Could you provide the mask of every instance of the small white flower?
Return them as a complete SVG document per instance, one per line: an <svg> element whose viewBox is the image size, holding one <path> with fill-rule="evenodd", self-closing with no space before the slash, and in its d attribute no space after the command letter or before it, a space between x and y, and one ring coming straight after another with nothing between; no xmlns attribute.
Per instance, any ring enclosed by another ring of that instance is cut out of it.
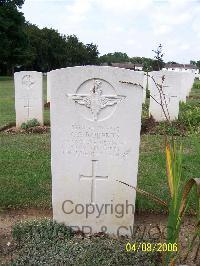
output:
<svg viewBox="0 0 200 266"><path fill-rule="evenodd" d="M11 244L9 241L7 244L8 248Z"/></svg>

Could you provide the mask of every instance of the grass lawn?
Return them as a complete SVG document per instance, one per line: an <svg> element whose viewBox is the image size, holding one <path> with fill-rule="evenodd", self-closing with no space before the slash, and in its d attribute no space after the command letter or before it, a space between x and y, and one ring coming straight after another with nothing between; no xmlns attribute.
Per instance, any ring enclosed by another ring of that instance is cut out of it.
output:
<svg viewBox="0 0 200 266"><path fill-rule="evenodd" d="M13 208L24 208L28 207L47 208L51 208L51 182L50 159L50 133L40 134L8 134L1 131L0 138L0 209ZM138 186L142 189L155 194L165 200L168 198L168 185L167 187L165 168L164 137L159 135L142 135L141 140L138 181ZM0 78L0 127L8 123L15 121L14 104L14 95L13 80L6 78ZM195 152L195 146L190 136L185 137L177 137L177 141L182 141L184 150L183 161L184 165L182 178L187 179L191 177L200 177L200 159ZM137 195L136 207L138 211L150 211L159 212L163 211L162 207L158 206L149 199ZM49 122L49 110L45 111L45 121ZM191 92L195 95L200 95L200 90L196 89ZM193 194L190 201L194 205ZM46 81L44 78L44 90Z"/></svg>
<svg viewBox="0 0 200 266"><path fill-rule="evenodd" d="M51 206L51 182L50 159L50 134L19 134L15 135L0 133L0 170L1 168L0 177L0 207L6 208L11 207L11 208L20 207L44 207L46 208Z"/></svg>
<svg viewBox="0 0 200 266"><path fill-rule="evenodd" d="M1 148L0 149L0 184L0 208L10 208L37 207L47 208L51 207L51 182L50 159L50 134L13 134L0 133ZM166 181L165 168L164 140L163 136L147 135L143 135L141 139L141 145L139 166L138 183L140 188L155 194L165 200L168 196L168 189ZM200 167L200 160L195 153L195 148L188 136L182 139L184 150L184 165L183 178L197 177L198 171ZM162 207L158 206L150 200L138 195L136 205L138 210L162 211Z"/></svg>
<svg viewBox="0 0 200 266"><path fill-rule="evenodd" d="M12 79L8 77L0 77L0 127L6 124L13 122L15 122L15 118L14 99L14 84L13 79Z"/></svg>

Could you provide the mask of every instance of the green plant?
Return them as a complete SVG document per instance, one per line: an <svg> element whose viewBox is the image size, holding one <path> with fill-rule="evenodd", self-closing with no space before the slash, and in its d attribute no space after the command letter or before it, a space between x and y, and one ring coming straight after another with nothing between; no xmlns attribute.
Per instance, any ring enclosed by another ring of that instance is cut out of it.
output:
<svg viewBox="0 0 200 266"><path fill-rule="evenodd" d="M143 103L142 108L142 120L147 119L148 119L149 115L149 103L147 102L145 103Z"/></svg>
<svg viewBox="0 0 200 266"><path fill-rule="evenodd" d="M167 233L166 243L177 244L179 243L179 237L181 224L182 224L184 215L188 207L189 194L192 190L192 188L196 186L196 195L195 199L196 203L196 207L197 223L193 238L200 237L200 178L191 178L187 180L182 180L182 157L183 153L182 148L182 144L177 145L172 134L170 141L168 137L169 129L171 134L175 132L173 128L173 124L170 120L169 112L168 107L165 100L163 89L163 81L166 79L163 75L161 84L157 84L152 76L152 79L156 86L160 95L160 104L162 108L163 113L166 119L166 124L169 126L165 128L166 163L166 172L169 190L170 198L168 202L163 200L156 196L148 192L142 190L138 188L133 187L139 193L150 198L159 204L167 208L168 212ZM195 126L199 124L200 120L200 108L196 107L192 107L188 105L183 105L183 108L188 108L189 112L185 114L184 122L189 126ZM169 265L174 266L180 252L174 253L167 251L163 253L163 265L165 266ZM130 185L121 181L115 180L121 183L127 185L131 187ZM195 108L195 117L191 110L193 108ZM189 247L192 248L192 242ZM198 148L198 153L200 150L200 148Z"/></svg>
<svg viewBox="0 0 200 266"><path fill-rule="evenodd" d="M126 237L118 239L110 237L104 234L100 234L87 236L79 232L75 233L68 227L62 224L59 224L50 220L42 220L40 221L31 221L14 225L13 232L13 237L16 242L17 250L10 265L73 265L77 266L82 265L88 266L95 265L119 265L117 266L126 265L133 265L137 266L142 265L151 266L160 265L160 257L158 253L154 254L150 252L143 252L140 250L137 252L127 252L125 248L126 244L131 240ZM145 241L152 241L146 238L145 237ZM135 241L139 241L139 239L135 239Z"/></svg>
<svg viewBox="0 0 200 266"><path fill-rule="evenodd" d="M183 218L183 217L186 212L188 205L188 197L191 190L193 186L197 186L196 200L197 204L196 209L197 207L197 228L200 221L199 213L200 191L200 178L191 178L185 182L182 182L181 178L182 174L182 144L178 148L172 139L172 144L166 143L166 165L168 182L170 194L170 200L168 204L169 212L167 229L168 227L167 235L167 239L168 243L178 243L179 239L180 228ZM171 262L175 261L176 255L167 251L165 258L166 265Z"/></svg>
<svg viewBox="0 0 200 266"><path fill-rule="evenodd" d="M33 240L34 239L40 239L43 243L43 241L47 241L51 242L52 241L56 242L63 238L70 239L74 236L74 234L71 228L65 226L65 225L57 223L51 220L45 219L44 220L38 221L37 220L33 221L27 221L22 223L18 223L13 226L12 233L13 239L20 245L23 243L29 242Z"/></svg>
<svg viewBox="0 0 200 266"><path fill-rule="evenodd" d="M195 82L193 85L193 89L200 89L200 82Z"/></svg>
<svg viewBox="0 0 200 266"><path fill-rule="evenodd" d="M176 125L178 124L176 122L178 121L173 121L175 122L170 124L165 122L166 121L161 121L160 123L159 121L157 128L159 131L160 132L164 134L167 134L169 136L178 135L180 134L178 129Z"/></svg>
<svg viewBox="0 0 200 266"><path fill-rule="evenodd" d="M193 105L186 103L181 103L180 106L180 112L178 120L184 125L188 127L189 128L190 126L195 127L199 127L200 125L200 104L198 105Z"/></svg>
<svg viewBox="0 0 200 266"><path fill-rule="evenodd" d="M139 193L151 199L157 203L165 207L168 211L167 234L166 243L179 244L179 236L181 224L182 224L184 215L186 212L188 205L189 194L193 187L196 186L196 205L197 223L196 228L193 239L196 237L200 237L200 178L191 178L186 181L181 180L182 172L182 144L178 147L175 143L173 137L171 146L167 141L166 144L166 168L168 184L169 188L170 198L168 202L164 201L158 197L150 193L134 187L126 183L119 180L115 180L123 184L131 187L135 189ZM174 265L179 253L165 252L163 255L163 265ZM190 247L193 245L191 243ZM160 240L163 241L163 239Z"/></svg>
<svg viewBox="0 0 200 266"><path fill-rule="evenodd" d="M21 124L21 128L23 129L27 129L33 127L39 126L40 124L37 119L30 119L32 120L28 120L25 124L25 122Z"/></svg>

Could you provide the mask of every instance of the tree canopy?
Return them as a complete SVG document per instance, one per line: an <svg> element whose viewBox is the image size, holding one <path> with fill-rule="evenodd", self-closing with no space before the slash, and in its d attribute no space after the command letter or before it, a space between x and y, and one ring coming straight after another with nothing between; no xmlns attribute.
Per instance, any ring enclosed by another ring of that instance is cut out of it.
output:
<svg viewBox="0 0 200 266"><path fill-rule="evenodd" d="M77 65L96 64L98 63L98 49L96 45L92 43L88 44L84 44L74 35L65 36L53 29L44 28L40 30L37 26L25 21L24 15L19 10L22 6L25 0L0 0L0 74L12 74L16 68L20 70L34 70L46 72L58 68Z"/></svg>
<svg viewBox="0 0 200 266"><path fill-rule="evenodd" d="M164 66L165 64L163 60L164 55L163 50L162 44L159 44L159 45L156 50L151 50L153 51L155 55L154 57L157 63L157 66L155 66L155 70L161 70Z"/></svg>
<svg viewBox="0 0 200 266"><path fill-rule="evenodd" d="M128 62L129 60L129 58L127 54L125 53L119 52L115 52L113 53L109 53L104 55L99 58L100 62L103 63L121 63Z"/></svg>
<svg viewBox="0 0 200 266"><path fill-rule="evenodd" d="M1 0L0 5L0 68L5 71L10 70L17 64L21 64L25 60L24 55L24 50L26 46L26 37L24 31L24 27L25 19L22 13L18 11L17 7L21 7L24 1L19 0L11 1L5 0Z"/></svg>
<svg viewBox="0 0 200 266"><path fill-rule="evenodd" d="M104 55L99 58L100 63L107 63L108 65L112 63L123 63L130 62L134 64L142 64L143 66L143 70L145 71L149 71L156 70L157 68L157 60L149 58L141 57L130 57L125 53L120 52L117 52L113 53L109 53Z"/></svg>
<svg viewBox="0 0 200 266"><path fill-rule="evenodd" d="M98 60L98 55L99 53L96 45L92 44L87 44L85 45L81 42L78 39L75 35L70 35L68 36L62 35L57 31L53 29L44 28L40 30L36 25L26 24L25 30L28 40L28 48L27 61L24 67L27 69L33 69L39 71L46 72L58 68L70 66L89 64L96 64Z"/></svg>
<svg viewBox="0 0 200 266"><path fill-rule="evenodd" d="M21 8L24 3L25 0L0 0L0 6L7 5L11 5L15 7Z"/></svg>

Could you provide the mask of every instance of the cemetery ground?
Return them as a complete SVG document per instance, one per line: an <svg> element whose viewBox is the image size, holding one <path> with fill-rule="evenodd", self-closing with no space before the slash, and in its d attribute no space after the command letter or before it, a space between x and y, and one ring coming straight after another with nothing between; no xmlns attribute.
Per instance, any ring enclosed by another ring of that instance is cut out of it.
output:
<svg viewBox="0 0 200 266"><path fill-rule="evenodd" d="M30 254L27 249L34 249L36 240L43 241L37 237L39 232L35 232L31 239L28 233L33 226L32 222L15 228L15 242L11 236L11 226L21 220L32 220L36 218L52 217L51 208L51 185L50 152L49 108L45 108L45 130L38 130L35 134L31 130L19 132L10 129L14 124L15 120L14 99L14 83L10 77L0 78L0 185L0 253L4 262L20 253L23 261L17 261L23 265ZM183 143L183 180L193 177L199 177L200 159L196 152L196 144L191 134L200 134L200 82L196 82L186 104L182 104L179 121L174 122L174 127L170 127L163 123L156 123L151 119L147 119L147 113L148 103L143 106L142 130L138 179L138 187L156 195L165 200L169 198L168 187L166 175L165 148L163 131L167 130L168 134L174 134L177 141ZM44 243L37 248L41 250L40 260L47 253L49 259L48 264L53 266L53 259L59 263L60 255L64 257L69 265L77 265L86 260L87 265L92 265L94 254L98 253L97 264L102 265L130 265L133 255L135 265L159 265L159 254L147 253L135 254L125 252L126 239L119 240L107 238L101 235L94 237L88 237L83 240L81 235L72 236L71 232L63 233L62 226L56 229L59 233L53 240L43 236L43 240L51 243L51 247ZM150 199L137 194L136 207L136 224L150 226L157 223L163 226L166 222L166 210ZM192 231L195 221L194 214L195 204L192 192L189 204L188 215L182 228L181 241L186 243L188 235ZM53 230L53 225L48 222L42 225L43 231ZM69 244L68 249L72 257L66 257L70 254L65 252L66 240ZM38 255L39 251L35 248L34 252ZM58 244L58 251L53 250ZM44 78L44 92L46 83ZM192 263L192 259L188 263ZM200 257L200 250L198 256Z"/></svg>

